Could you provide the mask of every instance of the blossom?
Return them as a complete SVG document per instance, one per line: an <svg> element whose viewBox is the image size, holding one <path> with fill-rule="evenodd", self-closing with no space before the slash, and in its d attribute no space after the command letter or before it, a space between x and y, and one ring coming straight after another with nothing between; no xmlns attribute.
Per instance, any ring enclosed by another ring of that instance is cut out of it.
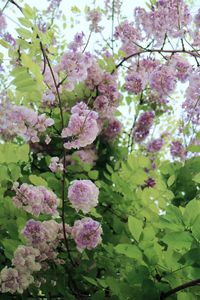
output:
<svg viewBox="0 0 200 300"><path fill-rule="evenodd" d="M96 33L101 32L103 28L102 26L99 26L99 22L101 21L101 13L96 9L91 9L93 10L89 10L87 14L87 20L92 23L89 26L90 30L95 32Z"/></svg>
<svg viewBox="0 0 200 300"><path fill-rule="evenodd" d="M97 160L97 156L95 150L88 148L89 149L80 150L73 153L73 157L74 155L79 157L82 162L87 163L93 165L94 165L96 160Z"/></svg>
<svg viewBox="0 0 200 300"><path fill-rule="evenodd" d="M175 67L176 73L176 75L179 80L184 83L188 78L192 71L192 65L184 58L177 54L174 54L170 62L170 63L174 69Z"/></svg>
<svg viewBox="0 0 200 300"><path fill-rule="evenodd" d="M62 138L72 137L71 141L66 141L68 142L64 143L64 147L67 149L84 147L91 144L96 138L99 132L99 128L97 123L98 115L97 113L91 110L87 107L87 105L82 102L73 107L71 111L72 113L68 125L68 127L63 129L62 134Z"/></svg>
<svg viewBox="0 0 200 300"><path fill-rule="evenodd" d="M86 80L87 76L87 72L88 68L92 65L92 58L90 54L86 52L87 53L83 53L78 51L68 51L63 54L61 58L60 69L66 74L67 78L66 77L67 80L65 84L65 88L70 91L71 90L73 90L76 84L77 83Z"/></svg>
<svg viewBox="0 0 200 300"><path fill-rule="evenodd" d="M56 98L54 93L50 91L46 91L43 95L42 98L42 102L43 106L48 107L54 107L56 103Z"/></svg>
<svg viewBox="0 0 200 300"><path fill-rule="evenodd" d="M164 40L165 34L172 38L182 37L184 33L191 21L191 16L189 12L188 6L181 0L161 0L156 2L154 6L153 4L149 13L144 9L139 7L135 9L135 14L137 26L139 30L144 30L147 39L151 38L157 41L157 45L162 44Z"/></svg>
<svg viewBox="0 0 200 300"><path fill-rule="evenodd" d="M39 142L39 137L42 133L46 131L48 127L52 126L54 124L54 120L50 118L47 118L45 114L38 115L38 113L33 110L26 107L22 106L13 105L7 98L3 96L1 100L0 111L0 134L4 139L8 140L18 136L22 137L25 141L29 141L33 143Z"/></svg>
<svg viewBox="0 0 200 300"><path fill-rule="evenodd" d="M114 35L116 39L120 39L122 42L121 50L124 51L127 56L133 54L137 52L139 48L137 45L138 41L141 41L141 35L140 30L139 32L137 28L135 28L133 23L129 23L128 21L125 21L115 28L115 33Z"/></svg>
<svg viewBox="0 0 200 300"><path fill-rule="evenodd" d="M133 73L134 72L130 72L125 78L125 89L129 92L133 92L131 93L137 94L141 93L144 88L144 85L145 83L142 76L137 72Z"/></svg>
<svg viewBox="0 0 200 300"><path fill-rule="evenodd" d="M30 244L34 246L34 247L43 242L45 242L47 236L46 231L43 227L41 222L40 221L36 221L32 219L30 219L26 224L26 225L22 232L23 234L27 239L30 243Z"/></svg>
<svg viewBox="0 0 200 300"><path fill-rule="evenodd" d="M163 145L163 139L161 138L157 138L159 139L155 139L153 140L148 144L147 151L150 152L154 153L160 151Z"/></svg>
<svg viewBox="0 0 200 300"><path fill-rule="evenodd" d="M18 271L19 271L26 274L27 270L31 273L37 271L39 271L41 268L41 264L35 260L39 257L40 253L40 251L30 246L19 246L16 250L14 254L14 258L12 259L12 263Z"/></svg>
<svg viewBox="0 0 200 300"><path fill-rule="evenodd" d="M93 207L97 206L99 193L99 190L93 182L89 180L75 180L69 188L68 191L68 197L71 203L73 208L75 208L77 212L81 209L84 214L89 212Z"/></svg>
<svg viewBox="0 0 200 300"><path fill-rule="evenodd" d="M200 124L200 68L197 68L194 72L193 71L189 77L189 85L186 91L186 99L182 105L187 114L188 119L193 123L196 124Z"/></svg>
<svg viewBox="0 0 200 300"><path fill-rule="evenodd" d="M30 284L33 283L34 279L33 278L29 272L23 273L22 273L15 268L9 268L5 267L2 271L1 269L0 278L0 289L2 293L6 293L8 292L12 294L13 294L17 292L21 294L22 294L25 289L27 289Z"/></svg>
<svg viewBox="0 0 200 300"><path fill-rule="evenodd" d="M173 157L178 157L182 159L184 159L186 155L186 151L184 147L180 141L176 140L175 142L174 140L171 144L170 148L170 152Z"/></svg>
<svg viewBox="0 0 200 300"><path fill-rule="evenodd" d="M133 139L137 142L139 143L143 141L148 135L153 124L153 121L155 116L154 112L145 112L141 114L135 126L135 128L133 131Z"/></svg>
<svg viewBox="0 0 200 300"><path fill-rule="evenodd" d="M102 134L104 137L105 138L109 141L111 141L115 140L120 133L122 128L122 125L120 121L114 118L113 118L109 120L108 123L107 127L103 130Z"/></svg>
<svg viewBox="0 0 200 300"><path fill-rule="evenodd" d="M175 73L173 68L165 65L159 65L159 66L155 68L150 77L150 85L152 89L156 91L161 95L167 95L174 91L174 88L175 90L177 80L175 74L173 73Z"/></svg>
<svg viewBox="0 0 200 300"><path fill-rule="evenodd" d="M41 213L48 214L56 216L58 215L57 207L59 203L59 201L55 194L51 191L50 191L45 188L46 187L29 185L25 183L15 190L16 191L16 195L17 196L13 197L13 202L18 208L22 208L26 211L36 216L37 216Z"/></svg>
<svg viewBox="0 0 200 300"><path fill-rule="evenodd" d="M49 167L52 172L54 172L63 171L63 167L64 168L62 163L59 163L59 157L52 157L51 160Z"/></svg>
<svg viewBox="0 0 200 300"><path fill-rule="evenodd" d="M87 73L86 84L91 90L98 86L103 79L103 71L100 67L98 63L93 58L91 66L88 68Z"/></svg>
<svg viewBox="0 0 200 300"><path fill-rule="evenodd" d="M83 218L83 219L75 221L71 234L75 241L77 246L77 248L81 253L84 249L88 249L90 250L97 247L97 245L101 243L102 239L101 240L102 229L101 224L98 222L90 218Z"/></svg>

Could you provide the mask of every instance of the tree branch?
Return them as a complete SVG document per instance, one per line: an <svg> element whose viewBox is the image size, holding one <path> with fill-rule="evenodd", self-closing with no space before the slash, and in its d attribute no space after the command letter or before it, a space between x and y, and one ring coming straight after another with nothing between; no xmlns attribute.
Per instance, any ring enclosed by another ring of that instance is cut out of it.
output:
<svg viewBox="0 0 200 300"><path fill-rule="evenodd" d="M193 280L185 283L181 285L176 287L177 288L172 289L167 292L162 292L160 296L160 300L161 300L165 299L174 294L180 291L193 286L200 285L200 277L199 279Z"/></svg>

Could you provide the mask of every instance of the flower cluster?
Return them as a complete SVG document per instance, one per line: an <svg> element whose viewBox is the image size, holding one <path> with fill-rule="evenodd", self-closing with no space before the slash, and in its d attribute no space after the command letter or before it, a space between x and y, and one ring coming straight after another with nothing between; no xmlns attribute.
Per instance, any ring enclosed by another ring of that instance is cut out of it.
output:
<svg viewBox="0 0 200 300"><path fill-rule="evenodd" d="M86 80L87 76L87 71L90 66L91 66L92 62L92 57L89 53L85 53L79 52L76 48L76 51L72 50L67 51L69 52L64 53L62 57L61 58L61 62L59 67L57 68L64 73L66 77L66 82L64 86L66 89L70 91L74 89L75 85L79 82Z"/></svg>
<svg viewBox="0 0 200 300"><path fill-rule="evenodd" d="M37 216L42 213L51 215L56 216L58 215L57 207L59 203L59 201L55 194L51 191L50 191L45 188L46 187L29 185L25 183L18 188L15 188L16 194L15 198L14 196L13 198L13 202L18 208L22 208L26 211L36 216Z"/></svg>
<svg viewBox="0 0 200 300"><path fill-rule="evenodd" d="M90 23L91 21L90 27L89 25L90 30L95 32L96 33L101 32L103 28L103 27L99 25L100 22L102 17L100 12L96 9L92 9L94 10L89 10L87 14L87 19Z"/></svg>
<svg viewBox="0 0 200 300"><path fill-rule="evenodd" d="M90 218L83 218L83 219L76 221L75 222L71 232L72 236L74 239L76 243L78 249L81 253L84 249L89 249L89 250L94 248L98 246L97 245L101 243L101 239L102 229L100 223Z"/></svg>
<svg viewBox="0 0 200 300"><path fill-rule="evenodd" d="M102 131L102 134L103 138L107 140L107 141L111 141L115 140L118 135L119 137L119 133L120 135L122 129L122 125L120 121L115 118L110 118L112 119L108 120L108 124L106 128Z"/></svg>
<svg viewBox="0 0 200 300"><path fill-rule="evenodd" d="M157 138L159 139L155 139L148 144L147 151L152 153L159 152L163 146L163 139L161 138Z"/></svg>
<svg viewBox="0 0 200 300"><path fill-rule="evenodd" d="M171 143L170 150L172 157L178 157L182 159L184 159L186 156L186 151L184 147L180 141L176 140L177 141L174 141Z"/></svg>
<svg viewBox="0 0 200 300"><path fill-rule="evenodd" d="M72 206L77 212L81 210L85 214L89 212L93 207L97 206L98 202L99 190L93 182L89 180L75 180L69 188L68 191L68 197L72 205Z"/></svg>
<svg viewBox="0 0 200 300"><path fill-rule="evenodd" d="M155 115L154 112L145 112L141 114L136 124L135 128L133 132L133 139L137 142L139 143L143 141L148 135L153 124L154 119Z"/></svg>
<svg viewBox="0 0 200 300"><path fill-rule="evenodd" d="M181 0L160 0L155 2L157 3L151 7L151 11L149 12L142 8L136 8L135 11L136 21L139 29L144 30L147 39L151 38L156 40L157 44L162 44L164 40L166 33L170 37L176 38L178 37L182 37L184 33L191 21L191 17L187 5Z"/></svg>
<svg viewBox="0 0 200 300"><path fill-rule="evenodd" d="M120 39L122 41L122 45L121 49L127 56L135 53L138 52L139 48L137 45L138 41L141 41L142 37L141 36L140 30L139 32L137 28L135 28L133 23L129 23L128 21L125 21L122 23L117 27L114 35L116 39Z"/></svg>
<svg viewBox="0 0 200 300"><path fill-rule="evenodd" d="M64 147L67 149L84 147L91 144L96 138L99 132L99 128L97 123L98 115L95 111L89 110L89 109L85 103L81 102L70 109L72 114L69 121L68 126L68 127L63 129L62 134L62 138L67 138L71 137L71 141L68 141L64 143Z"/></svg>
<svg viewBox="0 0 200 300"><path fill-rule="evenodd" d="M197 70L192 73L191 74L189 78L189 85L186 91L186 99L182 106L186 112L189 120L195 124L200 124L200 68L197 69Z"/></svg>
<svg viewBox="0 0 200 300"><path fill-rule="evenodd" d="M34 110L26 108L25 106L17 106L10 103L7 99L3 99L0 108L0 134L4 139L8 140L18 136L22 137L25 141L31 141L32 143L39 142L39 138L38 135L45 132L50 125L51 127L54 123L53 119L47 118L45 114L38 115Z"/></svg>
<svg viewBox="0 0 200 300"><path fill-rule="evenodd" d="M159 95L168 95L175 90L177 80L175 74L173 73L175 73L173 68L165 65L159 65L159 66L155 68L151 75L150 80L150 87L157 92L158 92Z"/></svg>

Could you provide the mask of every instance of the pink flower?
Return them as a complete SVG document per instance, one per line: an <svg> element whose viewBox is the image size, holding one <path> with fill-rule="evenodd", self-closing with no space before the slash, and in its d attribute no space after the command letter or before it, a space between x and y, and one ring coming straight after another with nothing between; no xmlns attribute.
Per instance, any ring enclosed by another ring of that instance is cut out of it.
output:
<svg viewBox="0 0 200 300"><path fill-rule="evenodd" d="M157 138L159 139L155 139L149 143L147 150L149 152L155 153L156 152L160 151L163 145L163 139L161 138Z"/></svg>
<svg viewBox="0 0 200 300"><path fill-rule="evenodd" d="M19 246L16 250L14 254L14 258L12 259L12 263L18 271L22 272L23 273L30 272L30 273L38 271L41 269L41 265L40 263L36 261L40 254L40 251L30 246Z"/></svg>
<svg viewBox="0 0 200 300"><path fill-rule="evenodd" d="M29 272L23 273L14 268L8 268L6 267L1 271L0 276L0 285L1 285L0 289L2 293L9 293L13 294L17 292L18 293L22 294L28 287L32 282L33 284L34 279Z"/></svg>
<svg viewBox="0 0 200 300"><path fill-rule="evenodd" d="M141 114L135 126L135 128L133 132L133 137L135 141L139 143L143 141L148 135L153 124L154 119L155 115L154 112L145 112Z"/></svg>
<svg viewBox="0 0 200 300"><path fill-rule="evenodd" d="M100 223L90 218L83 218L83 219L76 221L75 222L71 233L76 243L77 247L77 248L81 253L84 249L88 249L90 250L97 247L97 245L101 243L102 239L101 240L102 228L100 224Z"/></svg>
<svg viewBox="0 0 200 300"><path fill-rule="evenodd" d="M69 188L68 191L68 197L71 203L73 208L78 212L80 209L85 214L89 212L92 208L97 206L99 193L99 190L93 182L89 180L75 180Z"/></svg>
<svg viewBox="0 0 200 300"><path fill-rule="evenodd" d="M51 160L49 167L52 172L56 172L63 171L63 167L64 168L62 163L59 163L59 158L57 157L52 157Z"/></svg>
<svg viewBox="0 0 200 300"><path fill-rule="evenodd" d="M109 141L114 141L119 135L121 131L122 127L122 125L120 121L114 118L113 118L109 120L108 119L108 124L106 128L103 130L102 134L104 137L105 138Z"/></svg>
<svg viewBox="0 0 200 300"><path fill-rule="evenodd" d="M100 12L96 9L91 9L93 10L89 10L87 14L87 20L91 22L90 26L89 27L91 31L93 31L97 33L102 31L103 27L99 26L99 24L101 20L102 17Z"/></svg>
<svg viewBox="0 0 200 300"><path fill-rule="evenodd" d="M63 146L67 149L84 147L93 143L93 142L96 138L99 132L99 128L97 123L98 115L97 113L91 110L89 110L87 106L82 102L72 108L71 112L72 112L68 125L68 127L63 129L62 134L62 138L72 137L71 141L67 141Z"/></svg>
<svg viewBox="0 0 200 300"><path fill-rule="evenodd" d="M50 191L45 188L46 187L29 185L25 183L15 190L16 192L16 196L12 198L14 203L18 208L22 208L26 211L36 216L37 216L41 213L48 214L56 216L58 215L57 207L59 203L59 201L55 194L51 191Z"/></svg>

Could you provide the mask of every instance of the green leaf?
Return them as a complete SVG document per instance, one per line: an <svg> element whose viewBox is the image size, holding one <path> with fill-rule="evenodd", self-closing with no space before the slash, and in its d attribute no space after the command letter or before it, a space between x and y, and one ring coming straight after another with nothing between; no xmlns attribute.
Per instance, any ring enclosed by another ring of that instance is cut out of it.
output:
<svg viewBox="0 0 200 300"><path fill-rule="evenodd" d="M192 232L194 237L199 241L200 241L200 214L195 220L194 224L192 226Z"/></svg>
<svg viewBox="0 0 200 300"><path fill-rule="evenodd" d="M140 220L132 216L129 216L128 219L128 226L131 233L133 237L136 241L139 241L139 239L143 229L143 222Z"/></svg>
<svg viewBox="0 0 200 300"><path fill-rule="evenodd" d="M142 255L140 251L137 246L129 244L120 244L115 247L115 251L120 254L122 254L130 258L137 259L135 260L140 260L142 259Z"/></svg>
<svg viewBox="0 0 200 300"><path fill-rule="evenodd" d="M167 183L167 184L169 187L172 186L175 181L176 177L175 175L172 175L168 178Z"/></svg>
<svg viewBox="0 0 200 300"><path fill-rule="evenodd" d="M4 250L5 254L7 258L11 259L13 258L13 254L16 249L20 244L20 241L11 239L4 239L2 242L3 245L5 249Z"/></svg>
<svg viewBox="0 0 200 300"><path fill-rule="evenodd" d="M36 186L43 186L48 187L48 183L41 177L34 175L30 175L29 178L30 182Z"/></svg>
<svg viewBox="0 0 200 300"><path fill-rule="evenodd" d="M0 163L15 163L21 161L25 161L26 163L29 159L29 145L27 144L22 145L22 146L10 143L6 143L4 144L0 144Z"/></svg>
<svg viewBox="0 0 200 300"><path fill-rule="evenodd" d="M198 183L200 183L200 173L199 173L195 175L192 180Z"/></svg>
<svg viewBox="0 0 200 300"><path fill-rule="evenodd" d="M90 171L88 173L88 177L89 175L90 179L97 180L99 175L99 172L95 170Z"/></svg>
<svg viewBox="0 0 200 300"><path fill-rule="evenodd" d="M188 249L190 248L193 241L194 240L192 236L189 232L172 232L170 233L165 235L163 239L161 240L165 243L170 247L179 250L184 249Z"/></svg>
<svg viewBox="0 0 200 300"><path fill-rule="evenodd" d="M85 276L83 276L84 279L93 285L98 286L98 285L95 279Z"/></svg>
<svg viewBox="0 0 200 300"><path fill-rule="evenodd" d="M183 217L184 223L184 224L188 226L192 226L193 225L195 220L198 215L200 215L200 201L193 199L195 200L191 200L187 205L184 211Z"/></svg>

